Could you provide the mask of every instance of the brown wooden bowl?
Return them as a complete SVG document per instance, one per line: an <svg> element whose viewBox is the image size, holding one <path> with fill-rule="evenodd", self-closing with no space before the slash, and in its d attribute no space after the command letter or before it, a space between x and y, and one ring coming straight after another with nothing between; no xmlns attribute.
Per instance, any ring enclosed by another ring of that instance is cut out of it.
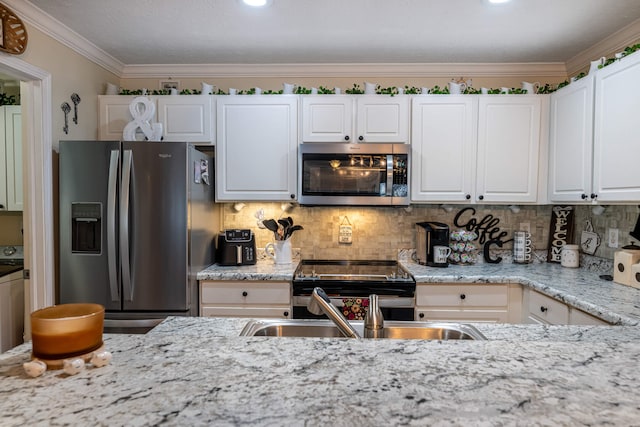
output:
<svg viewBox="0 0 640 427"><path fill-rule="evenodd" d="M102 338L105 308L101 305L89 303L78 303L74 304L64 304L48 307L31 313L32 352L34 358L54 360L80 356L95 351L103 345Z"/></svg>

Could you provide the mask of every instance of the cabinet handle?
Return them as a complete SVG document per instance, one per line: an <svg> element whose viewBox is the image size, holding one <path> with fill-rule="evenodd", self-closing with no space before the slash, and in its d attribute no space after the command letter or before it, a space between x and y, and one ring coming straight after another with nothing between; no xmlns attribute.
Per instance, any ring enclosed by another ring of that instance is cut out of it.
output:
<svg viewBox="0 0 640 427"><path fill-rule="evenodd" d="M541 306L540 309L541 313L542 311L543 313L548 311L548 308L547 308L543 306Z"/></svg>
<svg viewBox="0 0 640 427"><path fill-rule="evenodd" d="M347 134L344 138L345 141L349 141L350 139L350 138Z"/></svg>
<svg viewBox="0 0 640 427"><path fill-rule="evenodd" d="M247 297L248 296L248 292L247 291L243 291L242 294L243 297Z"/></svg>
<svg viewBox="0 0 640 427"><path fill-rule="evenodd" d="M360 135L358 139L360 140L358 141L363 141L364 139L365 138L361 135L361 137Z"/></svg>
<svg viewBox="0 0 640 427"><path fill-rule="evenodd" d="M587 195L583 193L581 196L581 197L583 200L587 199L588 196Z"/></svg>
<svg viewBox="0 0 640 427"><path fill-rule="evenodd" d="M465 294L461 294L460 297L461 301L462 300L466 299L466 295Z"/></svg>
<svg viewBox="0 0 640 427"><path fill-rule="evenodd" d="M424 318L425 317L424 313L419 313L419 318Z"/></svg>
<svg viewBox="0 0 640 427"><path fill-rule="evenodd" d="M592 192L590 196L592 200L593 199L597 199L598 195L597 197L597 194L593 193Z"/></svg>
<svg viewBox="0 0 640 427"><path fill-rule="evenodd" d="M470 200L471 199L471 195L469 194L468 193L465 197L466 200Z"/></svg>
<svg viewBox="0 0 640 427"><path fill-rule="evenodd" d="M296 195L295 197L295 194L290 194L290 198L293 199L295 199Z"/></svg>
<svg viewBox="0 0 640 427"><path fill-rule="evenodd" d="M5 209L4 205L0 204L0 210L4 210Z"/></svg>
<svg viewBox="0 0 640 427"><path fill-rule="evenodd" d="M478 198L480 200L484 200L484 196L483 195L479 195Z"/></svg>
<svg viewBox="0 0 640 427"><path fill-rule="evenodd" d="M284 317L288 317L289 316L289 312L288 311L284 311L283 313Z"/></svg>

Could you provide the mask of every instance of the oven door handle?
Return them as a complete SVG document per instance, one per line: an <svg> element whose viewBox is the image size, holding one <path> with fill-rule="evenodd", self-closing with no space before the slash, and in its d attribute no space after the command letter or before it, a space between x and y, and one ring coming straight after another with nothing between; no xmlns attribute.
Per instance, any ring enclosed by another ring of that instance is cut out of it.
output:
<svg viewBox="0 0 640 427"><path fill-rule="evenodd" d="M379 307L394 307L411 308L415 307L415 302L414 298L394 297L386 297L378 295ZM310 296L293 296L293 306L302 306L306 307L310 299ZM343 298L330 297L331 303L337 307L344 307ZM357 298L359 297L343 297L345 299Z"/></svg>

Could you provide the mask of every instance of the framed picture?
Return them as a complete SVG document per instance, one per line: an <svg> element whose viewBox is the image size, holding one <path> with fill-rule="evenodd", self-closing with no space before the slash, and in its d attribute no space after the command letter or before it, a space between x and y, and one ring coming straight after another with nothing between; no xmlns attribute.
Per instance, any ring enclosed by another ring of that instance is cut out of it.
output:
<svg viewBox="0 0 640 427"><path fill-rule="evenodd" d="M169 80L163 81L162 79L159 83L159 89L164 90L168 90L174 88L179 91L180 91L180 81L173 80Z"/></svg>

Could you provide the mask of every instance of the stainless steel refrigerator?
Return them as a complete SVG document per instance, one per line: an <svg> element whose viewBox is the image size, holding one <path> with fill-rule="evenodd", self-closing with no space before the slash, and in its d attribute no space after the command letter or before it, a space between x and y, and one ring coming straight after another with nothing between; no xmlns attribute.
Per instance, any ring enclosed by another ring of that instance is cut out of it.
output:
<svg viewBox="0 0 640 427"><path fill-rule="evenodd" d="M59 160L60 257L59 303L90 302L102 304L106 307L105 330L145 331L169 315L198 315L198 297L197 272L214 262L213 239L219 229L219 211L214 203L213 158L192 144L175 142L60 141Z"/></svg>

